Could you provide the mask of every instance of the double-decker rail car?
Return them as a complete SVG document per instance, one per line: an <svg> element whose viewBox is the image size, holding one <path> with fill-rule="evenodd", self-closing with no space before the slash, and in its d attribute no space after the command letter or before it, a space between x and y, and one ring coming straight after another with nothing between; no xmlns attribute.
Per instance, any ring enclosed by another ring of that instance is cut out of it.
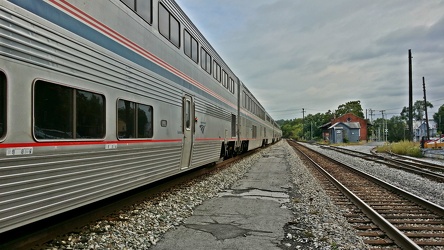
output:
<svg viewBox="0 0 444 250"><path fill-rule="evenodd" d="M221 159L278 140L281 132L272 119L173 0L32 0L0 0L0 37L0 233L76 208ZM257 108L252 110L242 104L244 91Z"/></svg>

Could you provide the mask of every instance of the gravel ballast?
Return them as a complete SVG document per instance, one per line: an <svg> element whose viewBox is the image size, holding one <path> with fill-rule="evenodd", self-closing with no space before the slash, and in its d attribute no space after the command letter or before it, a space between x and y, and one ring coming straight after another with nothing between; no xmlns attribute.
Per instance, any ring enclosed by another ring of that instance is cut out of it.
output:
<svg viewBox="0 0 444 250"><path fill-rule="evenodd" d="M364 160L360 160L354 157L339 153L332 150L324 149L317 146L307 145L305 146L309 146L313 149L346 164L366 173L383 180L393 185L429 201L444 207L444 183L433 181L415 174L404 171L394 168L387 167L386 165ZM369 153L371 147L365 146L348 146L347 149ZM428 160L437 164L443 164L443 161Z"/></svg>

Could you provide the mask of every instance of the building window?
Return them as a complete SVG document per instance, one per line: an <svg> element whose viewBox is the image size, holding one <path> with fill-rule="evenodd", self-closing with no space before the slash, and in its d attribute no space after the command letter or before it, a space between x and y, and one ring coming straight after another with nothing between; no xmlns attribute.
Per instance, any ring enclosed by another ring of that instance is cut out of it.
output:
<svg viewBox="0 0 444 250"><path fill-rule="evenodd" d="M120 0L124 3L131 9L134 11L147 22L150 24L152 23L152 0Z"/></svg>
<svg viewBox="0 0 444 250"><path fill-rule="evenodd" d="M198 63L198 44L196 40L191 36L187 30L184 30L184 50L185 54L195 62Z"/></svg>
<svg viewBox="0 0 444 250"><path fill-rule="evenodd" d="M219 82L221 82L221 68L219 64L215 61L213 63L213 69L214 69L213 73L213 77Z"/></svg>
<svg viewBox="0 0 444 250"><path fill-rule="evenodd" d="M4 137L4 136L6 133L6 76L4 73L0 71L0 138Z"/></svg>
<svg viewBox="0 0 444 250"><path fill-rule="evenodd" d="M137 103L124 100L118 100L118 112L117 116L118 122L117 126L119 139L132 138L153 138L153 110L152 106Z"/></svg>
<svg viewBox="0 0 444 250"><path fill-rule="evenodd" d="M160 3L159 4L159 32L172 43L177 47L179 48L180 46L180 25L177 19Z"/></svg>
<svg viewBox="0 0 444 250"><path fill-rule="evenodd" d="M202 69L204 69L207 73L211 74L211 56L207 53L205 49L201 48L201 65Z"/></svg>
<svg viewBox="0 0 444 250"><path fill-rule="evenodd" d="M36 139L102 139L105 135L105 96L91 92L68 87L43 81L38 81L35 83L34 104L34 135Z"/></svg>

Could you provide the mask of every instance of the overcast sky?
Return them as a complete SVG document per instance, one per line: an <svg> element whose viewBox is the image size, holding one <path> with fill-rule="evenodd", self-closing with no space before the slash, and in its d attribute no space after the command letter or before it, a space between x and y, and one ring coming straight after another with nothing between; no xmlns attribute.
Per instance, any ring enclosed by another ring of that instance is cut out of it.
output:
<svg viewBox="0 0 444 250"><path fill-rule="evenodd" d="M429 111L429 119L444 102L444 0L335 0L331 1L315 0L175 0L239 78L243 81L274 119L292 119L302 117L302 107L310 114L324 113L329 110L334 111L341 104L351 101L360 100L365 113L366 108L376 110L373 119L381 117L381 110L390 115L399 115L403 107L408 105L408 50L412 49L413 75L413 102L423 99L422 77L425 77L427 98L435 107Z"/></svg>

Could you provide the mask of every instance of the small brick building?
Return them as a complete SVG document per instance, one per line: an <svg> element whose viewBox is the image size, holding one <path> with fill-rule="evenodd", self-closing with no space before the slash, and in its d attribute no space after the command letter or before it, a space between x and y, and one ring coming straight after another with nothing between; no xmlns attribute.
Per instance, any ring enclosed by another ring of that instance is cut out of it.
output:
<svg viewBox="0 0 444 250"><path fill-rule="evenodd" d="M355 115L351 113L347 113L337 118L333 119L328 123L321 126L323 133L324 140L330 140L330 136L332 132L329 128L333 126L332 125L340 123L348 124L353 123L359 123L360 127L359 132L359 139L360 141L369 139L367 138L368 124L369 126L368 121Z"/></svg>

